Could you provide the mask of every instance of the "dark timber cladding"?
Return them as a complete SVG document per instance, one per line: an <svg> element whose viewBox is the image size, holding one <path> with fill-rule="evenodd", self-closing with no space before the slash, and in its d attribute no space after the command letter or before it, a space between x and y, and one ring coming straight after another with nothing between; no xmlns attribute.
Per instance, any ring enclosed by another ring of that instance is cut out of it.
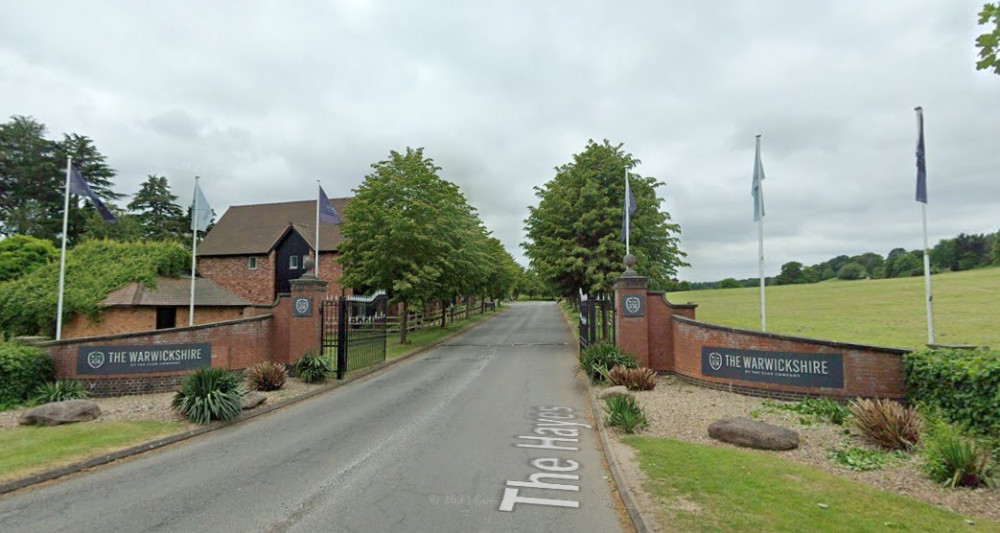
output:
<svg viewBox="0 0 1000 533"><path fill-rule="evenodd" d="M288 231L285 236L279 243L276 250L275 285L277 293L290 293L289 280L301 277L306 272L303 267L304 259L310 255L311 247L297 231Z"/></svg>

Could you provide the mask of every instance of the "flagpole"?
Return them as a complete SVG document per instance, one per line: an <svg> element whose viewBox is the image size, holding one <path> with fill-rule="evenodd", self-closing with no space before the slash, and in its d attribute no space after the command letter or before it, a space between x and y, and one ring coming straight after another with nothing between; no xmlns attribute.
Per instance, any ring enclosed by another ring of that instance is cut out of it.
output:
<svg viewBox="0 0 1000 533"><path fill-rule="evenodd" d="M317 197L316 220L314 255L314 273L317 278L319 278L319 242L320 220L320 199L322 195L318 194L321 188L320 180L317 180Z"/></svg>
<svg viewBox="0 0 1000 533"><path fill-rule="evenodd" d="M625 214L625 231L626 255L630 255L630 206L629 199L630 187L627 167L625 170L625 194L624 198Z"/></svg>
<svg viewBox="0 0 1000 533"><path fill-rule="evenodd" d="M926 200L926 190L925 188L923 201L921 201L922 222L924 251L923 261L925 284L925 295L927 319L928 337L928 344L935 344L935 339L933 319L933 299L931 287L929 249L927 233ZM915 108L917 116L919 141L921 144L920 148L923 149L922 143L923 139L923 111L921 106ZM925 175L924 187L926 187L926 177Z"/></svg>
<svg viewBox="0 0 1000 533"><path fill-rule="evenodd" d="M194 310L195 288L196 254L198 225L198 204L199 176L195 177L195 191L191 215L192 217L192 253L191 274L190 293L189 316L189 326L193 326Z"/></svg>
<svg viewBox="0 0 1000 533"><path fill-rule="evenodd" d="M758 225L759 276L760 280L760 304L761 330L766 331L765 281L764 272L763 233L763 212L757 217ZM757 189L757 202L761 207L761 212L763 208L762 180L758 178L756 183ZM760 153L761 135L756 135L756 165L760 166ZM757 176L759 169L755 168L755 176Z"/></svg>
<svg viewBox="0 0 1000 533"><path fill-rule="evenodd" d="M62 229L62 236L60 262L59 283L58 289L57 308L56 340L61 340L62 317L65 277L66 249L68 226L68 218L69 196L72 156L68 154L67 159L64 202L64 215Z"/></svg>

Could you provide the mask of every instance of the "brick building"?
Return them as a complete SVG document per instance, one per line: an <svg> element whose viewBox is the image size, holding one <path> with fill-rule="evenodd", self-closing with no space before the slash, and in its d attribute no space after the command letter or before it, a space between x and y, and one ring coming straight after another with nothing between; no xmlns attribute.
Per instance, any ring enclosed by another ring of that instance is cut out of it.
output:
<svg viewBox="0 0 1000 533"><path fill-rule="evenodd" d="M213 281L234 294L254 304L269 304L274 302L279 294L289 292L289 280L298 278L305 273L304 259L313 253L316 229L316 201L304 201L263 204L230 207L199 245L197 252L199 274ZM319 277L328 283L327 294L331 296L341 295L342 290L340 283L342 268L336 261L343 238L338 224L322 224L320 228L319 259ZM351 198L330 199L331 206L342 216Z"/></svg>

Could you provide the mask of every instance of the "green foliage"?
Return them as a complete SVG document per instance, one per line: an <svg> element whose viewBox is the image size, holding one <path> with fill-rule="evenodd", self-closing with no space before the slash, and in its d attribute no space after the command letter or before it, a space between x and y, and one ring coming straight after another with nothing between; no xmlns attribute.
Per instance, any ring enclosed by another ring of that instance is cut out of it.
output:
<svg viewBox="0 0 1000 533"><path fill-rule="evenodd" d="M228 421L236 418L242 411L241 401L244 391L240 374L220 368L206 367L197 369L186 377L180 391L176 393L172 401L172 407L178 410L194 423L205 425L214 420Z"/></svg>
<svg viewBox="0 0 1000 533"><path fill-rule="evenodd" d="M617 395L605 399L605 411L607 415L607 425L612 426L619 427L625 432L631 434L637 430L647 425L647 420L641 407L634 397L626 395Z"/></svg>
<svg viewBox="0 0 1000 533"><path fill-rule="evenodd" d="M906 457L905 453L899 451L889 452L858 447L852 447L847 449L833 449L828 452L828 457L839 467L855 471L863 471L880 470L893 459L900 459Z"/></svg>
<svg viewBox="0 0 1000 533"><path fill-rule="evenodd" d="M29 399L29 395L40 385L53 379L55 375L54 363L48 353L37 347L24 345L19 343L0 342L0 404L15 404L23 402Z"/></svg>
<svg viewBox="0 0 1000 533"><path fill-rule="evenodd" d="M102 302L109 293L132 282L139 282L149 287L155 287L156 276L179 276L190 267L190 251L179 244L166 242L124 243L104 240L84 242L67 253L66 278L64 297L64 321L75 312L93 317L99 313ZM0 330L9 335L53 334L55 328L58 288L58 263L52 263L38 268L15 282L0 283Z"/></svg>
<svg viewBox="0 0 1000 533"><path fill-rule="evenodd" d="M648 368L629 368L621 366L615 366L605 374L602 374L607 382L612 385L616 385L625 386L628 390L639 391L644 391L653 390L657 383L657 377L656 372Z"/></svg>
<svg viewBox="0 0 1000 533"><path fill-rule="evenodd" d="M653 286L663 286L680 266L688 266L682 259L686 256L678 247L680 226L670 222L670 215L659 208L662 201L656 194L656 188L665 185L651 177L644 177L632 171L640 162L618 145L613 145L607 140L599 144L590 139L583 153L574 155L572 161L557 168L555 177L543 186L534 188L539 201L537 206L529 206L529 215L525 222L527 241L522 244L533 268L545 283L563 296L576 297L580 289L589 294L609 294L612 290L613 280L621 274L625 247L622 234L625 176L627 171L637 208L631 219L631 252L637 259L636 270L649 277Z"/></svg>
<svg viewBox="0 0 1000 533"><path fill-rule="evenodd" d="M944 418L954 423L965 424L978 433L995 437L1000 437L1000 373L1000 351L945 349L931 350L927 349L907 354L904 359L907 396L909 401L939 411Z"/></svg>
<svg viewBox="0 0 1000 533"><path fill-rule="evenodd" d="M602 342L593 344L581 352L579 367L592 381L603 381L606 374L617 365L626 368L637 368L637 363L635 357L622 351L616 346L609 343Z"/></svg>
<svg viewBox="0 0 1000 533"><path fill-rule="evenodd" d="M965 486L974 487L981 485L994 486L998 470L995 458L991 456L991 451L986 441L964 434L960 428L937 416L931 418L923 435L923 441L920 452L924 460L925 472L930 478L949 487Z"/></svg>
<svg viewBox="0 0 1000 533"><path fill-rule="evenodd" d="M149 175L128 206L129 211L133 212L141 228L142 240L175 240L185 242L190 234L189 224L190 218L185 216L185 211L177 202L178 197L171 193L166 176Z"/></svg>
<svg viewBox="0 0 1000 533"><path fill-rule="evenodd" d="M1000 3L986 3L979 14L978 25L986 25L987 32L978 36L976 40L976 45L979 50L979 59L976 64L977 70L988 70L992 69L994 73L1000 75Z"/></svg>
<svg viewBox="0 0 1000 533"><path fill-rule="evenodd" d="M87 398L89 395L80 382L76 380L58 380L54 382L47 382L40 385L35 389L34 394L31 399L33 404L41 404L58 402L70 400Z"/></svg>
<svg viewBox="0 0 1000 533"><path fill-rule="evenodd" d="M734 288L738 288L742 287L741 283L734 278L727 278L720 281L720 288L723 289Z"/></svg>
<svg viewBox="0 0 1000 533"><path fill-rule="evenodd" d="M813 416L821 420L837 425L842 425L850 412L845 405L830 398L822 397L824 398L805 398L797 402L789 404L775 404L768 401L765 405L783 410L794 412L799 414Z"/></svg>
<svg viewBox="0 0 1000 533"><path fill-rule="evenodd" d="M51 241L36 238L24 235L15 235L0 241L0 282L16 279L32 271L38 267L56 261L59 253Z"/></svg>
<svg viewBox="0 0 1000 533"><path fill-rule="evenodd" d="M319 383L324 381L333 373L333 369L328 359L313 353L307 353L297 361L293 368L295 373L304 383Z"/></svg>
<svg viewBox="0 0 1000 533"><path fill-rule="evenodd" d="M845 280L854 280L861 279L865 274L865 270L863 266L856 262L851 262L842 266L837 273L838 279Z"/></svg>
<svg viewBox="0 0 1000 533"><path fill-rule="evenodd" d="M281 389L285 384L287 377L287 371L283 365L268 361L249 366L246 370L244 375L251 389L262 391L271 391Z"/></svg>
<svg viewBox="0 0 1000 533"><path fill-rule="evenodd" d="M849 410L853 416L852 425L864 439L875 445L887 450L913 450L919 441L922 420L913 406L904 407L897 402L885 399L856 399L849 404Z"/></svg>

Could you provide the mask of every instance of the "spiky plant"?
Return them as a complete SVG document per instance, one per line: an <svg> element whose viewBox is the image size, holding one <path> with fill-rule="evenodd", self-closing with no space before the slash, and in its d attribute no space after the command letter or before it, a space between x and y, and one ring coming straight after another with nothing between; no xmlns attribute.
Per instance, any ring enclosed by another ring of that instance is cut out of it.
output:
<svg viewBox="0 0 1000 533"><path fill-rule="evenodd" d="M627 368L634 368L638 367L635 357L623 351L613 344L602 342L591 345L580 354L579 369L591 379L595 381L603 381L606 373L616 366L621 366Z"/></svg>
<svg viewBox="0 0 1000 533"><path fill-rule="evenodd" d="M620 385L634 391L648 391L655 389L657 377L656 372L648 368L628 368L621 366L615 366L604 375L606 381L612 385Z"/></svg>
<svg viewBox="0 0 1000 533"><path fill-rule="evenodd" d="M849 410L853 416L852 421L853 427L867 440L873 444L887 450L913 450L918 443L921 427L921 417L913 406L905 407L899 403L888 399L856 399L849 404Z"/></svg>
<svg viewBox="0 0 1000 533"><path fill-rule="evenodd" d="M249 366L245 371L245 378L251 389L262 391L271 391L281 389L285 384L287 377L287 372L284 365L268 361Z"/></svg>
<svg viewBox="0 0 1000 533"><path fill-rule="evenodd" d="M644 412L634 397L626 395L619 395L610 397L605 400L605 411L607 415L607 425L619 427L627 433L634 433L635 430L647 426L647 421Z"/></svg>
<svg viewBox="0 0 1000 533"><path fill-rule="evenodd" d="M244 391L239 374L220 368L207 367L196 370L187 376L180 391L176 393L172 401L172 407L178 410L194 423L205 425L214 420L228 421L237 417L242 411L241 401Z"/></svg>
<svg viewBox="0 0 1000 533"><path fill-rule="evenodd" d="M333 372L332 367L328 359L313 353L306 353L294 366L295 373L303 382L310 383L317 383L325 381Z"/></svg>
<svg viewBox="0 0 1000 533"><path fill-rule="evenodd" d="M76 380L57 380L59 381L43 383L36 388L31 401L36 404L40 404L51 403L84 398L88 397L88 393L80 382Z"/></svg>

